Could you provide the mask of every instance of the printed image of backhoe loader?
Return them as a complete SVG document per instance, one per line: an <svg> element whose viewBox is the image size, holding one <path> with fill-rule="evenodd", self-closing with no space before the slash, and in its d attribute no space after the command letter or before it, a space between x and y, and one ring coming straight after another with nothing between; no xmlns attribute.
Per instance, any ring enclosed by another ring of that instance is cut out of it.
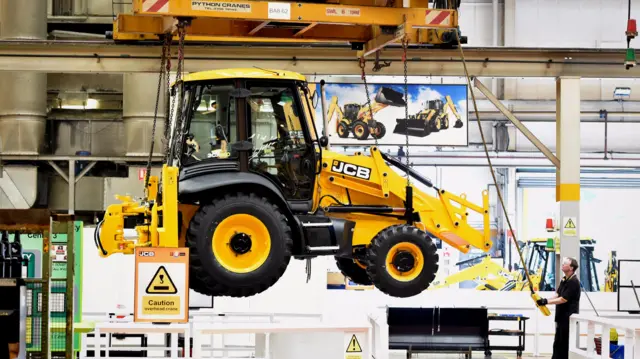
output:
<svg viewBox="0 0 640 359"><path fill-rule="evenodd" d="M425 137L435 132L449 128L451 115L455 116L454 128L461 128L463 123L454 103L448 94L445 103L440 99L426 101L425 108L416 114L409 117L409 119L397 119L393 133L404 135L406 132L409 136L420 137Z"/></svg>
<svg viewBox="0 0 640 359"><path fill-rule="evenodd" d="M399 107L405 106L405 101L402 93L388 87L381 87L376 94L374 101L371 102L371 111L367 104L362 105L355 103L349 103L344 105L343 109L340 108L337 96L333 96L328 110L328 121L329 123L337 112L338 119L336 126L336 132L340 138L347 138L351 133L357 140L366 140L371 136L378 139L382 138L386 133L386 128L382 122L371 119L371 112L375 114L388 106Z"/></svg>

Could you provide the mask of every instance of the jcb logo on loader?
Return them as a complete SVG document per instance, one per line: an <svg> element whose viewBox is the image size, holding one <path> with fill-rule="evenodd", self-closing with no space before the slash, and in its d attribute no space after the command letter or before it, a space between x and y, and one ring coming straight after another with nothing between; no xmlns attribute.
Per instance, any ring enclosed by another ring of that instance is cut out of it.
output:
<svg viewBox="0 0 640 359"><path fill-rule="evenodd" d="M364 179L369 180L371 173L371 168L363 167L352 164L339 161L333 161L332 170L333 172L345 174L346 175Z"/></svg>
<svg viewBox="0 0 640 359"><path fill-rule="evenodd" d="M155 256L155 252L151 251L141 251L139 254L139 256L144 257L153 257Z"/></svg>

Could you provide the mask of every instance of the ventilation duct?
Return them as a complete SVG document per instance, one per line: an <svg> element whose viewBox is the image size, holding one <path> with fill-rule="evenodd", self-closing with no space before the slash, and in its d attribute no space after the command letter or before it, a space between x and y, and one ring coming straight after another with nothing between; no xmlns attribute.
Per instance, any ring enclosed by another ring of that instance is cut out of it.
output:
<svg viewBox="0 0 640 359"><path fill-rule="evenodd" d="M125 74L123 85L123 121L125 133L126 156L148 156L151 143L151 137L156 101L156 90L158 86L158 74L150 74L143 73L139 74ZM158 106L157 121L155 135L154 155L161 155L163 146L161 141L164 133L164 120L165 114L164 97L166 85L165 81L162 82L160 101Z"/></svg>
<svg viewBox="0 0 640 359"><path fill-rule="evenodd" d="M34 72L0 72L0 87L3 91L0 101L0 154L39 154L45 137L47 86L47 74ZM0 0L0 39L46 39L48 1L40 0ZM33 166L5 166L0 184L0 208L29 208L35 203L37 190L37 169Z"/></svg>
<svg viewBox="0 0 640 359"><path fill-rule="evenodd" d="M47 74L34 72L1 72L0 77L0 88L4 89L0 100L0 154L38 154L44 141L46 117L46 94ZM37 0L20 1L10 0L0 0L0 39L46 39L47 23L47 1Z"/></svg>

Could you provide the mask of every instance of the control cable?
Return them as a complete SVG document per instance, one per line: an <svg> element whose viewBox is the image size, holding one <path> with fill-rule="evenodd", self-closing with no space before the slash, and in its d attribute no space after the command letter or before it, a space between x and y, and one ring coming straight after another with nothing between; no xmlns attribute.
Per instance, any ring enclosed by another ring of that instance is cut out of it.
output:
<svg viewBox="0 0 640 359"><path fill-rule="evenodd" d="M490 157L487 144L482 127L479 113L473 88L470 75L469 75L458 31L453 31L456 35L457 42L460 52L466 79L471 95L477 122L485 153L496 190L511 236L519 256L528 284L532 297L541 311L546 316L550 316L550 311L545 305L543 306L537 304L537 300L541 298L534 290L529 270L525 262L521 251L516 239L515 231L514 233L501 192Z"/></svg>

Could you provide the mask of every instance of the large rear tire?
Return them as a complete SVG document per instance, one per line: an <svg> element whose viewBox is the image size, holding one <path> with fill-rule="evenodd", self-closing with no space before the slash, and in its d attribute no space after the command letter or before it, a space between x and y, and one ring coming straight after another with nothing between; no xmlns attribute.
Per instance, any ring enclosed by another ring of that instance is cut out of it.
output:
<svg viewBox="0 0 640 359"><path fill-rule="evenodd" d="M350 258L346 258L336 257L336 263L338 268L344 276L349 278L355 283L361 285L371 285L372 282L368 275L366 270L366 266L355 260Z"/></svg>
<svg viewBox="0 0 640 359"><path fill-rule="evenodd" d="M428 288L435 278L439 267L438 262L439 258L436 246L428 235L414 226L404 224L391 226L383 230L372 240L371 244L367 249L367 272L373 283L379 290L393 297L410 297L419 294Z"/></svg>
<svg viewBox="0 0 640 359"><path fill-rule="evenodd" d="M384 124L380 122L376 122L376 126L374 132L375 133L371 135L376 139L380 139L384 137L386 133L386 128Z"/></svg>
<svg viewBox="0 0 640 359"><path fill-rule="evenodd" d="M187 233L187 244L190 249L191 272L201 281L203 294L218 296L245 297L261 293L275 284L284 273L290 260L293 242L290 229L284 216L276 205L272 204L266 199L253 194L238 193L215 199L210 204L204 204L193 217Z"/></svg>

